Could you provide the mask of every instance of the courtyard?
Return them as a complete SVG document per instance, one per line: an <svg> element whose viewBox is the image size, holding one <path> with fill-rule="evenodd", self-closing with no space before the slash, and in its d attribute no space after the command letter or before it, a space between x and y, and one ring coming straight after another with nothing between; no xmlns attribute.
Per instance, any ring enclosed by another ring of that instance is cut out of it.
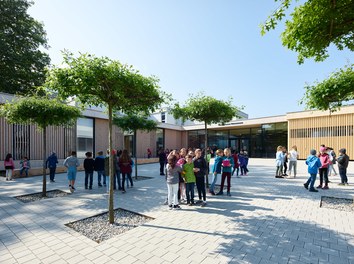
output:
<svg viewBox="0 0 354 264"><path fill-rule="evenodd" d="M308 177L303 160L298 161L298 176L294 179L274 179L275 167L273 159L254 159L250 158L249 175L240 178L232 177L231 197L223 196L207 196L207 207L181 205L183 209L178 211L170 210L163 203L167 195L167 190L164 177L159 175L159 167L158 163L139 165L138 175L152 178L138 182L124 194L115 192L115 207L135 212L154 219L146 223L100 243L94 241L70 228L65 224L108 211L108 196L103 187L97 187L97 178L95 173L93 190L84 190L84 172L78 172L77 190L69 195L27 203L22 202L14 197L41 191L41 177L23 178L8 182L1 176L0 181L0 264L19 263L176 263L348 263L354 263L354 212L320 207L322 196L352 199L354 194L354 184L347 186L338 186L340 176L330 176L330 189L311 194L302 185ZM68 192L66 174L56 174L56 183L48 183L47 190L57 189ZM352 162L349 166L349 183L353 183L352 166Z"/></svg>

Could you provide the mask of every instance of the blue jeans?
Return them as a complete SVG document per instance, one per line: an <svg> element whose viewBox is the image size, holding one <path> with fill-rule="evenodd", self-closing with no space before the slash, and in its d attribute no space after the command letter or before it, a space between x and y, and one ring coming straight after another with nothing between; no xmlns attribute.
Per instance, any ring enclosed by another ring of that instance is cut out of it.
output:
<svg viewBox="0 0 354 264"><path fill-rule="evenodd" d="M213 174L212 178L212 182L209 189L210 192L214 192L214 190L217 179L218 174Z"/></svg>
<svg viewBox="0 0 354 264"><path fill-rule="evenodd" d="M309 190L314 189L314 185L316 180L316 175L318 174L310 174L310 176L307 181L306 184L308 187L309 185Z"/></svg>
<svg viewBox="0 0 354 264"><path fill-rule="evenodd" d="M20 171L20 176L22 176L23 172L24 170L25 172L26 177L28 177L28 168L22 168Z"/></svg>
<svg viewBox="0 0 354 264"><path fill-rule="evenodd" d="M194 189L195 183L193 182L191 183L186 183L186 192L187 204L192 203L194 203Z"/></svg>
<svg viewBox="0 0 354 264"><path fill-rule="evenodd" d="M347 169L345 168L339 168L339 174L341 179L341 183L348 183L347 173Z"/></svg>
<svg viewBox="0 0 354 264"><path fill-rule="evenodd" d="M101 176L103 176L103 184L106 184L106 179L105 175L104 170L100 170L102 171L97 171L98 181L99 186L101 183Z"/></svg>

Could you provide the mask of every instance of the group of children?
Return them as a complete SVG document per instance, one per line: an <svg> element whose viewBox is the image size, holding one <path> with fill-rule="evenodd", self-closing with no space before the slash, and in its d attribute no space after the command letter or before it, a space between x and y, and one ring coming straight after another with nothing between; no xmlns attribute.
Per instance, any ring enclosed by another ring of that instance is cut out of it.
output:
<svg viewBox="0 0 354 264"><path fill-rule="evenodd" d="M290 179L291 175L292 171L293 171L294 178L296 178L297 170L297 162L298 156L297 147L295 144L288 153L286 148L282 146L278 146L277 148L276 157L276 169L275 178L283 178L288 175ZM287 164L289 160L289 175L286 174L288 168Z"/></svg>
<svg viewBox="0 0 354 264"><path fill-rule="evenodd" d="M94 171L97 171L98 186L102 188L102 184L107 187L107 191L109 191L109 185L110 181L109 174L109 156L110 152L108 149L106 157L103 155L103 151L99 151L97 156L94 160L92 152L86 152L85 155L86 157L84 161L83 165L85 172L85 189L92 189L93 185L93 177ZM125 185L125 180L127 183L127 188L129 185L133 188L132 171L132 167L134 163L127 150L126 149L118 153L114 149L112 152L112 156L113 178L113 189L117 189L118 184L118 190L121 190L123 194L126 192ZM70 190L75 191L75 184L77 169L80 165L78 158L76 156L76 152L72 151L70 156L66 158L63 164L67 168L67 172Z"/></svg>
<svg viewBox="0 0 354 264"><path fill-rule="evenodd" d="M307 189L311 192L318 192L318 189L322 189L324 190L329 189L328 185L329 181L328 176L329 168L332 163L333 166L333 153L331 158L331 154L328 154L329 151L333 151L333 149L329 148L328 149L325 145L321 145L320 149L320 153L316 156L316 150L312 149L309 156L307 157L306 162L308 166L308 172L310 176L304 186ZM339 149L339 155L336 161L338 164L338 169L341 180L341 184L340 182L339 185L348 185L347 169L349 162L349 157L346 153L346 148ZM320 184L316 188L314 187L316 179L317 173L319 173Z"/></svg>
<svg viewBox="0 0 354 264"><path fill-rule="evenodd" d="M205 178L209 172L209 161L205 159L201 149L187 151L184 147L179 152L175 150L170 152L167 158L166 171L166 178L168 193L167 203L170 209L179 209L181 208L179 204L186 202L187 205L192 206L199 203L202 207L206 205L206 195ZM214 164L211 172L212 174L212 181L208 192L212 195L223 195L225 180L227 180L227 195L231 196L230 188L231 186L231 177L237 170L237 177L239 177L239 168L241 168L241 175L247 175L248 169L247 170L248 158L247 152L237 156L237 153L232 154L230 148L225 148L224 150L220 149L216 150ZM220 191L217 193L214 192L216 182L219 174L221 174L221 182ZM194 190L195 184L197 188L199 201L195 202L194 197Z"/></svg>

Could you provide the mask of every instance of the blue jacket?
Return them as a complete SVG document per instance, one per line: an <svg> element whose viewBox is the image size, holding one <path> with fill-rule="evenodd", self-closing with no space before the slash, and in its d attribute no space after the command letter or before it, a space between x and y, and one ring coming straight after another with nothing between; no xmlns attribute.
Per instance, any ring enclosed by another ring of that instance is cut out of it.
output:
<svg viewBox="0 0 354 264"><path fill-rule="evenodd" d="M214 159L214 164L212 169L212 173L215 173L220 174L221 172L221 167L223 159L224 158L220 156L216 156L215 161Z"/></svg>
<svg viewBox="0 0 354 264"><path fill-rule="evenodd" d="M309 155L307 158L306 163L308 166L308 173L312 174L316 174L318 173L318 169L322 166L321 162L319 158L313 155Z"/></svg>
<svg viewBox="0 0 354 264"><path fill-rule="evenodd" d="M56 154L52 154L47 158L46 163L46 167L49 168L56 168L58 161Z"/></svg>

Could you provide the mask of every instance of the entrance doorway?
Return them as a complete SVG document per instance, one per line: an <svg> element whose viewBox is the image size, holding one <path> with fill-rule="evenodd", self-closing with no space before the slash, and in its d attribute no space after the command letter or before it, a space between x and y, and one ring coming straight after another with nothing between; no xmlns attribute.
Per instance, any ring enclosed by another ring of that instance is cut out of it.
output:
<svg viewBox="0 0 354 264"><path fill-rule="evenodd" d="M247 150L249 153L250 139L248 138L234 138L229 140L229 146L230 146L232 150L236 150L238 153L241 150Z"/></svg>

